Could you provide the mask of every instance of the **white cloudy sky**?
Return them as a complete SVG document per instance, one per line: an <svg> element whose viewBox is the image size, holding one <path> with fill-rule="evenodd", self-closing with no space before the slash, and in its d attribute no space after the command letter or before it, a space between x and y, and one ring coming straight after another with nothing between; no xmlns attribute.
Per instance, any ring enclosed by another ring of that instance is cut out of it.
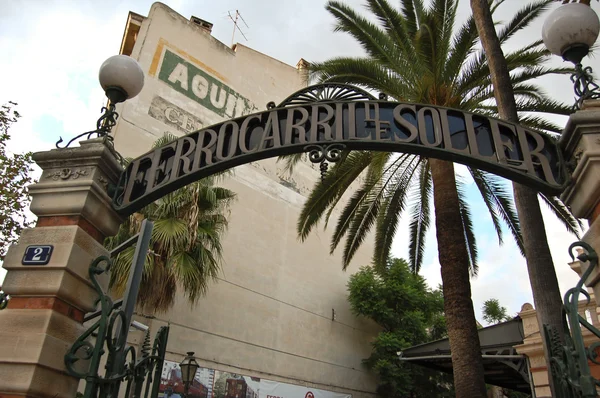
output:
<svg viewBox="0 0 600 398"><path fill-rule="evenodd" d="M13 128L10 149L16 152L46 150L52 147L59 136L68 137L93 129L105 98L97 83L97 70L103 60L118 52L128 11L147 15L152 2L148 0L107 0L100 2L89 0L0 0L0 103L15 101L23 117ZM165 0L166 4L186 17L194 15L214 23L213 36L227 44L231 44L232 24L226 13L238 9L249 26L243 29L248 41L237 35L235 40L294 66L301 57L310 61L320 61L332 56L360 54L361 50L353 40L341 33L332 33L333 18L324 10L325 0ZM473 195L473 210L478 220L476 229L480 256L480 275L472 281L473 297L479 319L481 305L484 300L495 297L513 313L518 311L523 303L532 301L525 263L507 234L504 245L500 247L482 203ZM577 279L568 266L567 246L575 240L553 217L546 214L546 228L562 292L574 285ZM429 236L423 273L432 287L441 282L434 229ZM573 96L568 77L545 78L541 83L555 98L570 102ZM508 48L515 48L541 37L542 18L520 35L513 39ZM504 21L526 2L522 0L507 0L497 15L497 20ZM394 249L395 256L406 256L406 227L403 223L399 229ZM461 0L458 20L463 20L469 11L468 0ZM599 70L598 59L587 59L588 64ZM347 0L351 4L361 8L362 0ZM558 65L563 61L557 58L553 62ZM565 119L557 118L556 122L565 123ZM0 281L4 273L0 269Z"/></svg>

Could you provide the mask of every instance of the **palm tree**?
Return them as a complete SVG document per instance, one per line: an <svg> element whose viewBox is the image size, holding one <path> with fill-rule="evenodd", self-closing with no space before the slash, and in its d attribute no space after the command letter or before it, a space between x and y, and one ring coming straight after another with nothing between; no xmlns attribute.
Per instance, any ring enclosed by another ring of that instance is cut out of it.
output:
<svg viewBox="0 0 600 398"><path fill-rule="evenodd" d="M214 185L218 177L212 176L193 183L163 197L127 218L120 228L116 236L107 239L106 245L109 249L117 246L137 233L144 218L154 221L154 225L137 302L139 309L147 313L164 312L173 306L177 289L182 289L189 302L193 304L206 293L209 281L218 276L222 260L222 251L221 240L227 226L227 214L229 206L235 195L232 191ZM125 290L135 248L131 246L116 258L111 269L110 285L113 292L121 297ZM154 143L153 147L158 148L178 137L168 134Z"/></svg>
<svg viewBox="0 0 600 398"><path fill-rule="evenodd" d="M562 307L562 300L553 261L547 240L544 224L537 196L535 192L528 188L519 184L514 184L513 188L516 206L521 224L524 232L523 238L527 261L527 266L539 325L548 325L554 328L562 340L563 334L564 317L558 309ZM510 73L501 48L502 43L496 32L489 5L488 0L471 0L471 7L473 15L490 68L490 75L495 91L499 114L503 118L519 124L519 111L511 83ZM551 389L555 395L556 391L549 365L548 373ZM549 358L549 343L543 339L546 358ZM589 5L589 1L580 1Z"/></svg>
<svg viewBox="0 0 600 398"><path fill-rule="evenodd" d="M364 176L360 186L343 208L332 237L331 252L346 237L343 253L343 268L347 266L371 228L375 226L374 264L384 266L402 213L409 209L410 225L409 260L414 271L418 272L422 263L425 233L430 225L430 204L433 197L439 257L444 291L445 311L451 348L456 394L460 397L485 397L485 387L474 312L471 297L469 277L477 271L477 251L470 210L464 196L460 178L456 179L453 163L406 154L398 155L365 151L347 153L313 189L303 209L298 224L298 233L303 240L323 217L328 222L334 209L354 181ZM394 9L386 0L367 0L367 7L374 15L380 26L359 15L352 8L332 0L325 6L337 20L336 31L348 32L361 44L367 55L363 57L341 57L310 65L311 76L321 82L356 84L386 94L399 101L424 103L450 107L492 116L497 115L488 67L483 52L477 49L478 35L474 20L470 18L454 31L458 0L436 0L428 7L420 0L401 0L401 10ZM567 68L546 68L539 65L546 59L546 51L540 48L539 41L506 55L509 67L514 72L511 77L515 92L520 99L519 111L568 114L568 107L547 98L531 80L537 77L554 73L569 73ZM469 167L470 173L486 204L501 243L503 220L506 224L523 252L519 223L514 211L509 190L498 178ZM534 2L521 10L501 29L501 41L506 41L536 18L551 0ZM577 232L579 225L558 198L541 196L565 223L569 230ZM559 127L539 117L530 115L521 118L521 124L533 128L559 132ZM496 1L493 7L494 11L503 1Z"/></svg>

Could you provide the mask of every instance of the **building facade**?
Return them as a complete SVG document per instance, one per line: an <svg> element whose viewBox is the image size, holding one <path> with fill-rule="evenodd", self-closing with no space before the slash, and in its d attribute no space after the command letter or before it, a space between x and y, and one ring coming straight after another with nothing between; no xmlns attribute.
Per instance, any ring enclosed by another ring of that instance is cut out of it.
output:
<svg viewBox="0 0 600 398"><path fill-rule="evenodd" d="M306 397L327 394L359 397L374 396L377 381L361 362L370 355L370 343L379 329L374 323L350 314L346 286L349 276L361 266L369 264L372 246L368 241L348 271L342 271L340 255L329 255L329 231L321 228L301 243L297 238L296 223L307 194L319 176L318 166L300 162L291 176L283 170L283 162L269 159L239 167L221 184L237 193L237 201L232 205L228 230L223 243L224 259L223 270L217 282L211 284L207 295L192 308L181 295L172 311L150 317L138 313L138 319L155 330L168 322L171 326L167 359L178 364L187 351L194 351L202 368L245 377L248 381L259 379L267 384L262 390L295 393L285 385L310 387ZM118 106L120 117L114 131L116 149L125 157L136 157L148 151L153 142L168 132L180 136L221 121L265 109L268 102L278 103L306 85L303 60L293 67L239 44L229 48L210 35L211 24L195 17L188 20L161 3L154 3L146 18L130 12L120 52L137 59L145 74L145 85L140 95ZM250 389L260 398L267 398L258 386ZM212 376L200 377L216 383L214 371ZM268 387L268 383L277 383L279 390ZM207 396L215 386L206 386ZM164 372L165 377L174 373L169 370Z"/></svg>

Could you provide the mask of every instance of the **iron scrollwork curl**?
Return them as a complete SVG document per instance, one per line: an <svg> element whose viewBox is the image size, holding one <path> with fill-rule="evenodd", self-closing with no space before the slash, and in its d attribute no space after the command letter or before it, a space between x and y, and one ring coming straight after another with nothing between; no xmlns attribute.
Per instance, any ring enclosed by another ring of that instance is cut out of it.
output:
<svg viewBox="0 0 600 398"><path fill-rule="evenodd" d="M81 335L70 348L66 354L64 359L67 370L70 374L80 379L85 378L92 377L96 378L100 363L100 358L103 352L104 343L107 333L107 320L109 315L113 309L113 303L110 297L105 294L97 280L97 276L109 272L111 264L110 258L106 256L100 256L92 261L88 271L90 279L94 288L98 294L95 305L100 307L101 313L100 318ZM81 360L85 361L90 360L88 367L84 372L79 371L75 365ZM88 340L93 334L97 336L95 345ZM104 262L106 267L101 267Z"/></svg>
<svg viewBox="0 0 600 398"><path fill-rule="evenodd" d="M330 144L328 145L309 145L304 148L308 152L309 160L313 163L320 163L326 161L334 163L340 160L342 155L342 151L345 149L345 145L341 144Z"/></svg>
<svg viewBox="0 0 600 398"><path fill-rule="evenodd" d="M142 387L146 386L146 397L157 397L168 337L169 327L165 326L161 327L156 334L152 350L150 350L150 331L146 331L145 342L142 348L140 359L136 358L135 347L127 345L127 337L128 327L124 311L119 308L104 291L98 281L98 277L103 274L108 274L112 265L111 259L106 256L101 256L93 260L89 268L89 277L98 295L94 305L101 310L98 318L73 344L65 355L64 360L68 373L77 378L86 380L83 398L110 397L118 396L120 385L123 381L127 381L126 390L126 396L141 397ZM99 374L101 358L107 352L106 368L105 376ZM81 362L88 362L82 367ZM152 395L148 395L152 387Z"/></svg>
<svg viewBox="0 0 600 398"><path fill-rule="evenodd" d="M281 102L278 107L286 107L307 104L313 104L317 102L344 101L372 101L377 99L373 95L362 89L352 85L333 83L326 83L306 87L296 92ZM268 104L268 109L270 109Z"/></svg>
<svg viewBox="0 0 600 398"><path fill-rule="evenodd" d="M305 151L308 151L308 155L309 159L312 163L320 163L320 167L321 179L324 180L326 176L328 169L328 162L334 163L338 161L342 158L342 152L345 148L345 145L339 144L333 143L335 144L323 145L309 145L304 148Z"/></svg>
<svg viewBox="0 0 600 398"><path fill-rule="evenodd" d="M600 87L594 81L591 67L583 67L580 63L575 65L575 71L571 76L571 80L574 85L574 90L576 97L576 103L574 107L575 110L581 109L584 101L594 99L600 99Z"/></svg>
<svg viewBox="0 0 600 398"><path fill-rule="evenodd" d="M88 132L82 133L73 138L64 146L59 146L63 141L62 137L59 137L59 140L55 143L56 148L63 149L69 147L73 142L78 141L83 137L90 140L95 135L99 138L104 138L109 141L113 142L113 137L109 135L112 129L116 125L119 115L116 111L115 105L111 103L108 106L101 109L102 114L98 120L97 119L96 129Z"/></svg>
<svg viewBox="0 0 600 398"><path fill-rule="evenodd" d="M588 398L597 398L597 387L600 387L600 381L592 376L588 361L599 364L597 351L600 347L600 342L595 342L586 347L584 341L583 330L587 330L600 339L600 331L583 316L579 312L581 294L585 297L584 305L590 304L591 298L584 286L589 277L598 265L598 255L590 245L584 242L575 242L569 248L569 253L572 259L576 258L583 263L587 262L588 266L575 287L568 290L564 297L563 313L566 317L567 323L563 326L564 342L561 342L560 331L550 325L544 325L544 334L550 349L550 359L551 371L557 393L560 397L571 398L583 397ZM578 247L583 248L582 252L575 255L574 250ZM593 316L597 316L594 310Z"/></svg>

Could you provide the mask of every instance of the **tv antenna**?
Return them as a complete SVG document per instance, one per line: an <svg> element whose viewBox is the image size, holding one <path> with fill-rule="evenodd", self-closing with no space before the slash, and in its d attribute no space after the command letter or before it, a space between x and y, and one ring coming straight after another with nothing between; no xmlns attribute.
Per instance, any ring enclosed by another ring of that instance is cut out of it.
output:
<svg viewBox="0 0 600 398"><path fill-rule="evenodd" d="M249 27L246 22L243 18L238 10L236 8L235 13L235 18L231 15L231 11L228 11L228 15L234 24L232 36L232 42L231 46L235 45L234 44L234 40L236 29L237 29L247 42L248 40L247 38L239 26L238 19L239 21L240 19L249 30Z"/></svg>

